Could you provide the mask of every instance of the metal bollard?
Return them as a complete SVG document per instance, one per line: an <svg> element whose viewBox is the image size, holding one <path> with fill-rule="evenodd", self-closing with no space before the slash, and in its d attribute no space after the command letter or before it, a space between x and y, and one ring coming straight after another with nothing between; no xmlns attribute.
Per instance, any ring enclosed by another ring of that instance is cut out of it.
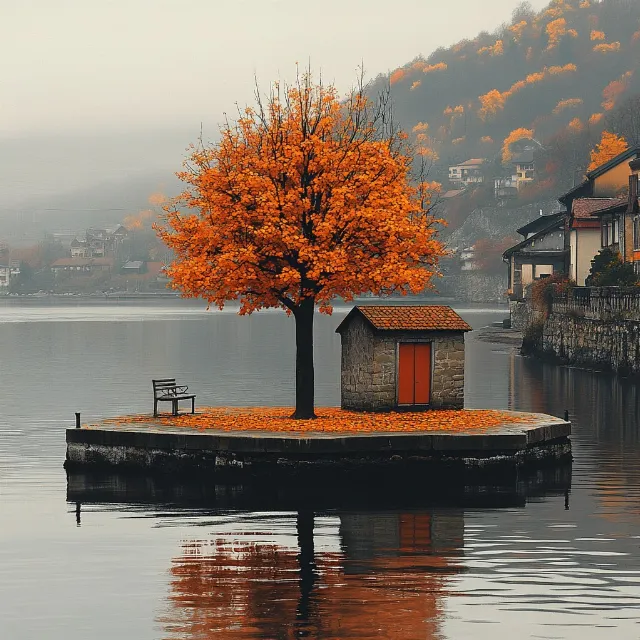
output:
<svg viewBox="0 0 640 640"><path fill-rule="evenodd" d="M80 412L76 412L75 415L75 420L76 424L75 428L78 429L82 428L81 427L81 416Z"/></svg>
<svg viewBox="0 0 640 640"><path fill-rule="evenodd" d="M567 423L569 420L569 413L568 409L565 409L564 414L564 419Z"/></svg>

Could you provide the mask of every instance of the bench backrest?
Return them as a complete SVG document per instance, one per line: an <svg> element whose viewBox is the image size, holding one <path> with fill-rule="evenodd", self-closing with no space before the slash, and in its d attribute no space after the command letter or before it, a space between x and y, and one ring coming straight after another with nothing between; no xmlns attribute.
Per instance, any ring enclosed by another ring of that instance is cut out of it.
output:
<svg viewBox="0 0 640 640"><path fill-rule="evenodd" d="M177 386L176 385L176 379L175 378L171 379L160 379L152 380L154 395L162 394Z"/></svg>

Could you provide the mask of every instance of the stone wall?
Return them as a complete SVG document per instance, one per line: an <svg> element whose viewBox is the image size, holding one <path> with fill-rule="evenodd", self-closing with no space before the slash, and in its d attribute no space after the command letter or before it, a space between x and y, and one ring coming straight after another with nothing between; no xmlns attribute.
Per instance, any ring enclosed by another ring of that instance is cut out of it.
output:
<svg viewBox="0 0 640 640"><path fill-rule="evenodd" d="M347 410L382 411L394 409L397 405L397 346L399 342L432 342L432 367L431 406L435 408L463 407L464 401L464 337L463 333L433 332L428 339L417 340L413 332L373 332L369 324L357 315L342 334L341 392L341 407Z"/></svg>
<svg viewBox="0 0 640 640"><path fill-rule="evenodd" d="M554 298L550 306L550 311L543 322L540 315L530 310L525 315L528 324L524 333L537 322L538 326L534 343L528 345L528 351L540 356L553 358L572 365L627 374L640 374L640 291L636 288L598 288L578 287Z"/></svg>

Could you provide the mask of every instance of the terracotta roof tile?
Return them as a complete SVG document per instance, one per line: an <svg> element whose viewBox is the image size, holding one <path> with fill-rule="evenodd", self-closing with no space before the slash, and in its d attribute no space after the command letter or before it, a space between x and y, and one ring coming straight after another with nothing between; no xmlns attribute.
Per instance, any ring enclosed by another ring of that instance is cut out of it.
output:
<svg viewBox="0 0 640 640"><path fill-rule="evenodd" d="M577 198L573 202L572 214L574 218L589 218L596 212L610 207L625 203L628 199L624 198Z"/></svg>
<svg viewBox="0 0 640 640"><path fill-rule="evenodd" d="M471 331L472 329L451 307L436 305L369 305L355 307L377 330L412 330L417 331L436 330Z"/></svg>

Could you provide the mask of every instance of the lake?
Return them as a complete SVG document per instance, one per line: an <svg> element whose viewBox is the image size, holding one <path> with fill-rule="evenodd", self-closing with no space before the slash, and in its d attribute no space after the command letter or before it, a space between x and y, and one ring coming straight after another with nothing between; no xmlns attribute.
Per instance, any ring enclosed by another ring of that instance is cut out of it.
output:
<svg viewBox="0 0 640 640"><path fill-rule="evenodd" d="M115 476L69 479L62 467L65 453L64 429L73 426L75 411L81 411L83 422L124 413L152 411L151 378L176 376L198 394L197 405L292 405L294 396L294 321L276 310L239 318L232 310L207 312L200 303L174 300L136 302L0 300L0 639L18 639L297 638L487 639L502 638L640 638L640 398L637 382L521 358L514 346L483 341L477 330L505 317L505 309L458 308L475 330L467 336L465 404L471 408L504 408L562 415L567 408L574 426L572 475L535 478L496 497L481 491L449 492L445 486L400 486L374 495L356 487L334 488L328 479L325 503L287 499L295 487L191 486ZM340 341L334 330L347 312L346 306L316 320L316 404L339 405ZM89 497L81 503L74 500L73 487L81 486Z"/></svg>

